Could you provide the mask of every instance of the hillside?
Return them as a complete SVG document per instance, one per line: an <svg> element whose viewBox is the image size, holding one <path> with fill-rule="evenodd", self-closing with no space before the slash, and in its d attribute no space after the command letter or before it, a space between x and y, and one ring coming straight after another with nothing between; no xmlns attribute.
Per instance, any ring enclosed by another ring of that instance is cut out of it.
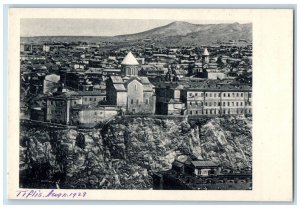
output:
<svg viewBox="0 0 300 209"><path fill-rule="evenodd" d="M221 41L238 40L243 39L248 42L252 42L252 24L241 24L237 23L227 24L192 24L187 22L177 21L167 25L149 30L139 33L133 34L116 36L112 37L106 37L84 36L81 37L73 36L31 37L25 37L21 38L21 42L39 42L37 43L46 42L78 42L78 41L91 43L104 42L123 43L125 42L129 45L145 39L151 39L151 43L166 46L172 45L181 46L188 46L195 45L200 46L200 45L216 43L217 41Z"/></svg>
<svg viewBox="0 0 300 209"><path fill-rule="evenodd" d="M191 154L200 158L209 159L223 166L236 170L252 167L251 163L252 155L252 119L241 116L231 116L223 118L205 118L191 122L174 119L130 118L113 120L104 127L88 131L73 130L55 130L51 131L47 129L21 126L20 149L20 187L43 188L55 187L55 182L62 188L122 189L152 189L152 173L158 171L164 171L169 169L176 156L182 154Z"/></svg>
<svg viewBox="0 0 300 209"><path fill-rule="evenodd" d="M206 43L210 43L214 42L218 40L223 41L244 39L248 41L252 40L252 24L241 24L237 23L227 24L192 24L187 22L177 21L164 26L160 27L140 33L127 35L119 36L113 38L132 40L151 38L155 40L158 39L166 39L162 41L166 41L168 40L171 42L180 40L178 41L184 42L190 39L192 41L202 41Z"/></svg>

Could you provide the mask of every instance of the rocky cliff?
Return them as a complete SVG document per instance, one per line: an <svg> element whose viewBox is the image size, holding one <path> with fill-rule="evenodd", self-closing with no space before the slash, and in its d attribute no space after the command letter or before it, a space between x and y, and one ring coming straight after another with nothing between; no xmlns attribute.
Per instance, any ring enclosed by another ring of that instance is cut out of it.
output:
<svg viewBox="0 0 300 209"><path fill-rule="evenodd" d="M152 189L152 172L169 170L175 157L180 154L191 154L199 158L210 159L225 167L237 170L251 167L252 149L252 119L240 116L232 117L222 118L206 118L190 121L179 119L158 119L145 117L139 118L124 118L111 121L100 128L89 130L52 130L36 127L21 126L20 149L20 187L43 188L55 187L66 188L123 189Z"/></svg>

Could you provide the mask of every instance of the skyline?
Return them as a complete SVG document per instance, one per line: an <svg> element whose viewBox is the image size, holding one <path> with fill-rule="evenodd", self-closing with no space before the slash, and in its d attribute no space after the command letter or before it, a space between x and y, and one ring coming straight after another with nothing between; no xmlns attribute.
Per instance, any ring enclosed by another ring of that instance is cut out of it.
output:
<svg viewBox="0 0 300 209"><path fill-rule="evenodd" d="M183 21L188 22L194 24L210 24L233 23L238 21L226 21L182 20L155 20L147 19L149 20L139 19L41 19L34 19L21 19L20 30L20 36L23 37L51 36L105 36L109 37L113 36L122 35L133 34L142 32L166 25L176 21ZM248 23L246 22L238 22L241 24Z"/></svg>

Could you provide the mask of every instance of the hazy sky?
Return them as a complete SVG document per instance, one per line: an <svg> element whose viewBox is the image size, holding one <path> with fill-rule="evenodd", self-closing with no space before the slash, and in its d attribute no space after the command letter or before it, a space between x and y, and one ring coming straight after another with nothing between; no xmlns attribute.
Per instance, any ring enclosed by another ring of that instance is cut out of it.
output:
<svg viewBox="0 0 300 209"><path fill-rule="evenodd" d="M110 36L128 34L136 33L145 31L150 29L168 24L176 20L128 20L124 19L120 20L106 19L53 19L21 19L21 37L28 36ZM184 20L191 23L201 24L206 23L206 24L217 23L223 23L225 22L207 21L194 21Z"/></svg>

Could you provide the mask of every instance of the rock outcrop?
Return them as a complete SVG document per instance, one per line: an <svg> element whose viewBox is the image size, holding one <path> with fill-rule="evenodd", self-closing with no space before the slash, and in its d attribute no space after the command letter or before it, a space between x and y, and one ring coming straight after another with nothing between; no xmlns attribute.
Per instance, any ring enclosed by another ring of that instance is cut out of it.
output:
<svg viewBox="0 0 300 209"><path fill-rule="evenodd" d="M20 141L20 187L46 188L58 186L62 188L120 189L152 189L152 172L163 171L170 169L175 157L180 154L190 154L202 159L209 159L218 163L222 166L236 170L251 168L252 148L252 119L240 116L232 117L222 118L209 118L191 121L172 119L158 119L145 117L139 118L125 118L113 120L101 128L86 130L51 130L22 126Z"/></svg>

